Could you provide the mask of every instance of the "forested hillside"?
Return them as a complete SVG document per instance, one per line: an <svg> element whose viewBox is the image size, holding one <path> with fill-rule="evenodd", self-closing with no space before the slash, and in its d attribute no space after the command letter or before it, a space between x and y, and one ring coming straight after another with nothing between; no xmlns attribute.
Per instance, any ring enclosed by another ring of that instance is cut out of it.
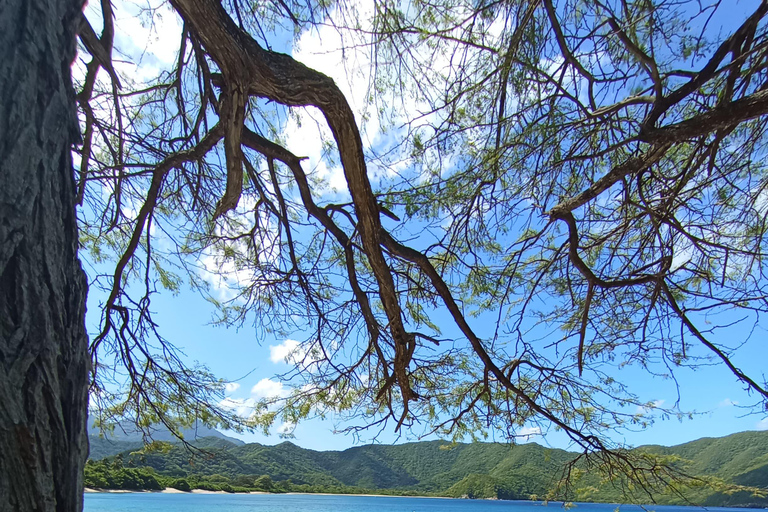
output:
<svg viewBox="0 0 768 512"><path fill-rule="evenodd" d="M626 501L649 502L649 498L641 489L624 487L621 481L609 482L595 472L577 472L568 488L558 487L565 467L577 455L563 450L546 448L534 443L513 446L491 443L451 444L439 440L390 446L370 445L339 451L314 451L301 448L289 442L273 446L250 444L239 446L224 439L211 437L199 440L195 444L200 450L190 450L180 445L170 446L167 451L129 451L95 462L96 454L104 452L104 440L92 440L92 459L86 469L88 485L111 487L109 475L120 470L145 471L156 478L161 486L172 484L213 489L325 492L386 492L402 494L430 494L455 497L521 499L552 497L566 500L622 502ZM674 458L676 467L691 475L701 476L702 480L689 481L685 489L675 488L654 498L660 503L684 503L688 501L708 505L768 505L768 500L748 492L711 488L728 484L768 488L768 432L745 432L718 439L705 438L674 447L646 446L636 449L652 454ZM133 486L142 485L127 473L121 478L131 480Z"/></svg>

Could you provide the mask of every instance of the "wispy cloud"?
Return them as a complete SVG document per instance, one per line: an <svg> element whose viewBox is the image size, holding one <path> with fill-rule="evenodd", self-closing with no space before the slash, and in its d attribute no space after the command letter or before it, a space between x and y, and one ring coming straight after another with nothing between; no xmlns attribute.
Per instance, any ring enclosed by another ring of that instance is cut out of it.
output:
<svg viewBox="0 0 768 512"><path fill-rule="evenodd" d="M310 343L308 342L304 344L292 339L287 339L280 344L269 346L270 354L270 360L275 364L285 363L299 366L303 369L307 370L314 369L317 363L324 359L323 350L319 342ZM325 350L335 350L338 346L335 341L330 341L325 346Z"/></svg>
<svg viewBox="0 0 768 512"><path fill-rule="evenodd" d="M161 72L170 70L176 62L181 39L182 21L170 5L163 0L145 0L138 2L131 0L113 0L115 20L114 59L113 63L116 70L122 78L138 84L144 84L157 78ZM102 15L99 2L90 2L83 12L98 34L102 29ZM100 73L100 80L106 79L106 73Z"/></svg>
<svg viewBox="0 0 768 512"><path fill-rule="evenodd" d="M758 430L759 430L763 431L768 430L768 416L757 423L756 428Z"/></svg>
<svg viewBox="0 0 768 512"><path fill-rule="evenodd" d="M269 345L270 355L270 359L272 362L277 364L282 363L294 363L298 355L300 344L297 340L287 339L285 341L277 345Z"/></svg>
<svg viewBox="0 0 768 512"><path fill-rule="evenodd" d="M665 402L664 398L663 399L655 400L644 406L638 406L636 409L635 414L647 414L651 412L656 409L661 408Z"/></svg>
<svg viewBox="0 0 768 512"><path fill-rule="evenodd" d="M409 120L418 119L421 126L439 126L446 116L444 112L432 112L433 107L429 99L418 93L393 95L390 99L374 101L372 94L374 75L370 71L376 67L368 40L362 35L374 30L373 22L377 8L374 0L358 0L350 6L341 4L331 11L327 22L304 32L295 44L292 53L294 58L331 77L337 85L350 105L358 125L364 148L371 158L367 159L368 174L372 182L403 173L410 164L400 145L407 133ZM332 134L323 116L313 109L295 109L285 126L283 133L288 149L308 158L307 168L317 177L323 179L329 188L346 195L348 190L342 167L337 161L322 157L323 151L331 148ZM455 68L453 47L437 49L428 45L415 45L408 50L410 55L430 64L433 71L445 77L451 77ZM353 18L355 29L347 28ZM336 159L336 151L330 150L331 156ZM327 189L317 193L331 191Z"/></svg>
<svg viewBox="0 0 768 512"><path fill-rule="evenodd" d="M738 401L734 401L729 398L725 398L725 399L721 401L718 405L718 407L725 407L738 406L739 402Z"/></svg>
<svg viewBox="0 0 768 512"><path fill-rule="evenodd" d="M248 418L254 413L256 405L256 400L251 398L247 399L241 399L226 397L218 403L219 407L233 412L237 415L243 418Z"/></svg>
<svg viewBox="0 0 768 512"><path fill-rule="evenodd" d="M515 437L520 440L527 441L531 440L531 438L541 436L542 432L540 427L536 426L530 427L524 427L518 430Z"/></svg>
<svg viewBox="0 0 768 512"><path fill-rule="evenodd" d="M198 275L209 283L219 300L226 301L235 300L242 291L269 273L269 265L276 262L280 253L279 230L265 212L258 212L260 218L258 223L263 229L257 230L256 243L246 241L243 235L252 230L254 211L257 202L254 197L242 196L236 208L219 218L215 233L219 240L202 251L198 261Z"/></svg>
<svg viewBox="0 0 768 512"><path fill-rule="evenodd" d="M277 427L276 431L280 436L284 437L288 437L292 436L294 431L296 427L296 424L289 422L284 422L279 426Z"/></svg>
<svg viewBox="0 0 768 512"><path fill-rule="evenodd" d="M257 399L269 399L284 398L290 394L290 390L283 385L283 383L266 378L262 378L251 390L252 396Z"/></svg>

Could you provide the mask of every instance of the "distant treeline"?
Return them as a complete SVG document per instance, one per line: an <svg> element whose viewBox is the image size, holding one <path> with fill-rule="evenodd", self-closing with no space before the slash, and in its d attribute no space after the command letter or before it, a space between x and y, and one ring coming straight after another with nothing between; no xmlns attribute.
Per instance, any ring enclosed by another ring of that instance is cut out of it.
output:
<svg viewBox="0 0 768 512"><path fill-rule="evenodd" d="M88 462L85 469L85 486L106 489L137 489L154 490L170 487L184 491L198 489L232 492L295 492L356 494L365 493L508 499L557 499L566 501L627 502L670 504L698 504L710 506L767 506L768 502L763 493L754 494L754 488L768 489L768 432L747 432L716 439L706 438L674 447L644 446L634 452L670 463L681 471L696 478L655 487L652 499L644 489L622 479L608 479L600 473L578 465L567 485L561 485L564 468L577 455L563 450L546 448L534 443L513 446L493 443L452 444L434 441L391 446L371 445L336 451L321 452L303 449L289 442L274 446L251 444L239 446L223 439L206 438L195 441L193 451L181 445L166 445L164 450L135 449ZM109 453L103 439L92 439L92 453Z"/></svg>
<svg viewBox="0 0 768 512"><path fill-rule="evenodd" d="M196 489L234 493L262 492L277 493L295 492L312 493L357 494L371 493L410 496L420 494L413 491L392 489L365 489L348 486L296 484L290 480L273 481L269 475L242 475L232 478L223 475L215 474L205 476L195 475L180 478L162 475L150 467L125 467L120 456L98 461L90 460L86 463L84 475L85 487L106 490L136 490L153 491L171 488L183 491L191 491Z"/></svg>

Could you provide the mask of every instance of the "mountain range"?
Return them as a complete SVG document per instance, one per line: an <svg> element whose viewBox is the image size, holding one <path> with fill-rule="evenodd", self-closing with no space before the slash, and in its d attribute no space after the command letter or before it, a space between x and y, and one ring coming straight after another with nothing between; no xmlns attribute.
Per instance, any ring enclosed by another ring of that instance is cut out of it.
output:
<svg viewBox="0 0 768 512"><path fill-rule="evenodd" d="M442 441L428 441L395 445L367 445L340 451L313 451L286 442L273 446L258 444L236 444L219 433L216 437L199 438L193 443L201 452L173 444L164 452L140 451L138 445L124 450L117 456L125 467L148 468L165 477L203 479L247 487L265 474L273 482L285 482L284 489L331 492L382 492L499 499L528 499L533 496L543 497L558 486L565 466L579 454L532 443L513 445L490 443L454 444ZM644 446L636 448L637 452L666 457L686 473L702 478L679 493L677 488L653 496L657 503L672 504L694 503L712 506L768 506L768 499L734 487L725 490L722 485L759 487L768 490L768 432L744 432L721 438L705 438L677 446ZM591 471L577 471L577 476L569 488L557 490L558 496L573 501L623 502L632 501L648 503L649 496L622 481L609 481ZM91 437L91 459L96 459L110 454L113 461L122 441Z"/></svg>
<svg viewBox="0 0 768 512"><path fill-rule="evenodd" d="M103 431L96 427L94 418L88 418L87 424L90 449L90 459L97 460L123 452L129 452L141 449L144 445L143 433L130 421L121 421L115 424L113 429L109 431ZM228 436L198 422L190 428L180 430L184 440L196 441L208 438L215 438L222 439L236 446L241 446L245 444L242 440ZM175 443L179 440L165 427L161 425L150 426L151 438L155 441Z"/></svg>

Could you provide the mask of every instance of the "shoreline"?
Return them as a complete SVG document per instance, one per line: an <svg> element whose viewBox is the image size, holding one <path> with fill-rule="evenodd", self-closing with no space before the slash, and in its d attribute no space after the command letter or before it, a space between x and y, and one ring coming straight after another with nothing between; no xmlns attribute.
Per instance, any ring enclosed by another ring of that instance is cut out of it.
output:
<svg viewBox="0 0 768 512"><path fill-rule="evenodd" d="M178 494L240 494L244 495L249 494L273 494L262 491L256 491L232 493L224 491L213 491L201 489L194 489L190 491L183 491L173 488L168 487L162 490L139 490L117 489L103 489L84 487L84 494L99 493L118 494L137 493Z"/></svg>
<svg viewBox="0 0 768 512"><path fill-rule="evenodd" d="M381 494L374 494L364 493L360 494L354 493L317 493L295 492L280 493L280 494L293 495L305 495L312 496L316 495L331 496L351 496L374 497L383 497L406 498L419 498L442 499L461 499L444 496L407 495Z"/></svg>
<svg viewBox="0 0 768 512"><path fill-rule="evenodd" d="M101 489L85 487L84 494L100 493L115 494L140 493L175 494L210 494L233 495L301 495L314 496L318 495L327 496L351 496L374 497L416 498L451 499L460 499L456 498L442 496L406 495L372 494L342 493L315 493L297 492L273 493L262 491L238 492L214 491L199 489L194 489L190 491L183 491L173 488L168 487L162 490L139 490L117 489Z"/></svg>

